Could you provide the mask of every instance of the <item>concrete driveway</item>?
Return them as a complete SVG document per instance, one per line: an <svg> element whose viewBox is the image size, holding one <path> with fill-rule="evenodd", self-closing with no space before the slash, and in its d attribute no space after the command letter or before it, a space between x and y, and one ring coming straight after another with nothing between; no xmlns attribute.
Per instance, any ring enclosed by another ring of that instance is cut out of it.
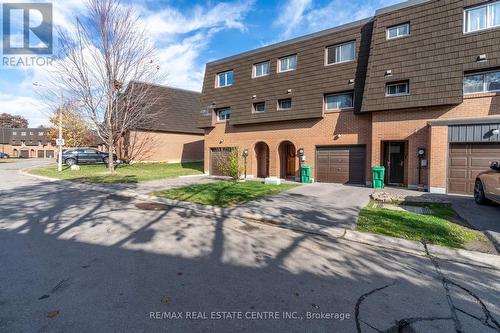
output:
<svg viewBox="0 0 500 333"><path fill-rule="evenodd" d="M273 222L293 226L301 226L313 231L324 231L338 228L345 229L354 229L358 220L360 210L367 205L372 189L364 187L333 184L316 183L314 184L302 185L289 191L245 204L234 208L233 213L252 214Z"/></svg>
<svg viewBox="0 0 500 333"><path fill-rule="evenodd" d="M439 259L340 239L335 240L230 218L216 218L198 214L190 210L165 206L152 206L123 197L102 194L79 187L38 180L17 174L15 169L0 164L0 278L0 332L268 332L486 332L498 332L500 316L500 267L485 267L479 264ZM323 187L310 186L312 192Z"/></svg>

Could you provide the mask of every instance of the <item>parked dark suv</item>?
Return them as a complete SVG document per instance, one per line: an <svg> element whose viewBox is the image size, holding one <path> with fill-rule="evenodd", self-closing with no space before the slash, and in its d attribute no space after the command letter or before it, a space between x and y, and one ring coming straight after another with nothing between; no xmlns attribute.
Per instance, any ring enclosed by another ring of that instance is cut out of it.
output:
<svg viewBox="0 0 500 333"><path fill-rule="evenodd" d="M102 152L95 149L85 148L81 148L77 149L72 149L64 150L62 154L62 160L65 165L71 166L77 164L88 164L103 163L107 164L109 157L107 152ZM117 159L115 154L113 154L113 160L116 161Z"/></svg>
<svg viewBox="0 0 500 333"><path fill-rule="evenodd" d="M482 173L478 175L476 179L474 191L474 195L475 201L479 204L483 204L489 201L493 201L500 204L500 163L497 161L491 163L490 170Z"/></svg>

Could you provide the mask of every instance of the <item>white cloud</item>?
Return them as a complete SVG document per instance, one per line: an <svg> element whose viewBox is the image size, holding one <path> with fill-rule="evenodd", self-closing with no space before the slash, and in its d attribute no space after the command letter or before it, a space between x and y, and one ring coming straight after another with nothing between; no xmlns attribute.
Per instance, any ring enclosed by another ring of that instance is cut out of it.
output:
<svg viewBox="0 0 500 333"><path fill-rule="evenodd" d="M0 94L0 103L2 110L2 112L6 112L15 115L20 115L28 119L29 123L29 126L36 127L40 125L49 125L48 116L48 111L47 106L37 99L32 97L17 96L8 94Z"/></svg>
<svg viewBox="0 0 500 333"><path fill-rule="evenodd" d="M372 16L377 9L391 5L403 1L401 0L370 0L356 1L334 0L323 6L316 6L309 0L292 0L281 8L286 8L273 24L282 29L281 39L284 39L326 29L365 18Z"/></svg>
<svg viewBox="0 0 500 333"><path fill-rule="evenodd" d="M291 0L285 5L281 5L279 12L281 12L276 21L274 25L280 26L284 28L283 35L284 38L290 37L290 36L299 26L304 19L304 15L306 10L310 8L312 4L312 0Z"/></svg>

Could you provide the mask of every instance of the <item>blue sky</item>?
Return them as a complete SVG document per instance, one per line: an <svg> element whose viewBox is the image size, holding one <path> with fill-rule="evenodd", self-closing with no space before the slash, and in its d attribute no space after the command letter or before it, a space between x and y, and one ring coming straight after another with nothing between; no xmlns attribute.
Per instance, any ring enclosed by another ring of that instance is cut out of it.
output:
<svg viewBox="0 0 500 333"><path fill-rule="evenodd" d="M373 15L375 10L402 1L398 0L348 0L321 0L261 1L257 0L217 1L194 1L188 0L166 1L149 0L143 1L122 0L123 4L135 8L149 27L160 57L161 65L167 72L166 80L163 84L194 90L200 90L204 73L204 64L210 61L313 32L319 31ZM31 127L47 123L48 108L32 85L33 81L43 82L47 74L43 68L25 69L7 69L0 67L0 111L23 115L29 119ZM54 0L54 23L63 28L68 27L76 15L84 11L83 0Z"/></svg>

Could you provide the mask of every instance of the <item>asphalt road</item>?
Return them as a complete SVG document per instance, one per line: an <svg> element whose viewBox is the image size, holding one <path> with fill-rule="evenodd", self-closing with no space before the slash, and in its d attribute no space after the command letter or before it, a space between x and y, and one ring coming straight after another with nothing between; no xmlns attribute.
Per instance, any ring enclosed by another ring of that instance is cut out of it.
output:
<svg viewBox="0 0 500 333"><path fill-rule="evenodd" d="M0 332L339 332L498 332L500 317L500 269L485 268L471 262L467 264L430 258L342 240L330 240L266 225L200 215L185 209L161 206L154 207L122 197L102 194L55 182L47 182L18 174L17 170L37 161L25 161L17 163L0 163Z"/></svg>

